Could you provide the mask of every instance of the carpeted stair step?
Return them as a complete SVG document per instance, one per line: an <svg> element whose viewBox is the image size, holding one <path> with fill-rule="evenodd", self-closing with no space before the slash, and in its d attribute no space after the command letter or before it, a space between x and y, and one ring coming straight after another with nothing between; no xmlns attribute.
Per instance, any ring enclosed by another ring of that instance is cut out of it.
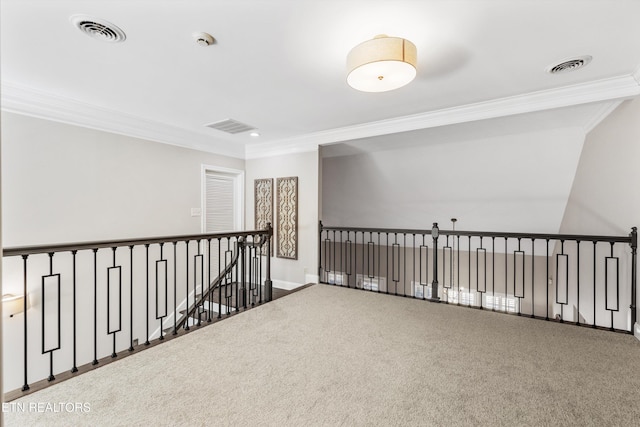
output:
<svg viewBox="0 0 640 427"><path fill-rule="evenodd" d="M213 291L211 296L208 300L216 306L221 300L223 307L228 301L230 307L236 308L236 292L240 292L239 287L242 285L235 282L226 285L222 285L218 288ZM242 295L240 294L238 299L238 303L242 306ZM246 292L247 298L249 295L249 291L247 288ZM226 295L230 296L229 302L226 297ZM220 301L220 294L222 291L222 298ZM245 286L249 287L249 283L246 283ZM228 291L225 292L225 288L228 287ZM250 299L247 299L247 303L249 304Z"/></svg>
<svg viewBox="0 0 640 427"><path fill-rule="evenodd" d="M188 322L189 327L196 326L198 323L197 313L195 317L191 316L188 320L187 324ZM207 320L207 310L206 310L200 314L200 319L201 323L205 323ZM173 326L163 329L164 335L173 333ZM213 311L210 312L210 318L214 319L218 317L218 313ZM180 313L184 316L184 309ZM227 314L224 311L223 314Z"/></svg>
<svg viewBox="0 0 640 427"><path fill-rule="evenodd" d="M212 318L217 318L220 308L223 315L236 310L236 293L239 289L240 284L236 282L231 282L212 291L210 298L204 301L204 311L201 315L201 320L206 320L207 316L206 311L209 310ZM259 297L253 297L250 293L251 291L247 288L246 293L247 298L246 302L248 307L258 302ZM191 316L188 321L189 326L196 325L198 320L196 313L195 316ZM173 333L173 328L171 325L169 328L163 329L164 333ZM185 309L179 311L179 315L182 317L187 313ZM225 298L225 288L229 287L227 293L230 297L230 299ZM203 294L197 293L195 299L197 302ZM242 298L239 294L239 304L242 309ZM274 289L274 298L278 293L279 289ZM222 304L220 307L220 292L222 292ZM249 288L250 283L244 284ZM228 307L225 303L230 302ZM262 291L264 296L264 285ZM193 301L190 301L192 306Z"/></svg>
<svg viewBox="0 0 640 427"><path fill-rule="evenodd" d="M211 308L207 308L206 305L202 310L201 308L201 312L200 316L202 317L206 317L206 314L209 310L212 314L212 316L218 314L219 305L217 303L211 305ZM221 306L222 310L222 314L226 314L228 310L227 309L228 307L231 311L235 311L235 308L223 305ZM198 311L197 311L192 314L191 318L197 319L198 317ZM186 310L180 310L179 313L180 315L184 316L186 312Z"/></svg>

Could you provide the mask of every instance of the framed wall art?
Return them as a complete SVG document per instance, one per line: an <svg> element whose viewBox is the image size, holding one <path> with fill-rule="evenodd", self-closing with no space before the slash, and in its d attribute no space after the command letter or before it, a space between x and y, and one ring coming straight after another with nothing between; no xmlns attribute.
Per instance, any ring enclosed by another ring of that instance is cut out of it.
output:
<svg viewBox="0 0 640 427"><path fill-rule="evenodd" d="M263 179L255 179L254 184L255 230L263 230L267 228L267 224L271 223L274 227L273 214L273 203L274 199L273 194L273 178L267 178ZM271 252L273 255L273 238L271 244Z"/></svg>
<svg viewBox="0 0 640 427"><path fill-rule="evenodd" d="M277 246L276 250L278 258L297 259L298 227L297 228L298 204L298 177L286 177L284 178L277 178L276 182L277 200L276 204L277 208L277 225L276 229L277 239Z"/></svg>

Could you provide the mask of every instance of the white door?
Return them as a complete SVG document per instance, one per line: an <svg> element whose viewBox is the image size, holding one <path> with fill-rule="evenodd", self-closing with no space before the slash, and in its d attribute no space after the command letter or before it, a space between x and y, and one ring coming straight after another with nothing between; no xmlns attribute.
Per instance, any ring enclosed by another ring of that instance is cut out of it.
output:
<svg viewBox="0 0 640 427"><path fill-rule="evenodd" d="M203 222L202 227L204 233L220 233L243 230L243 220L242 203L244 195L243 172L209 167L203 167ZM210 253L208 248L204 249L205 253L210 254L211 258L213 279L225 265L232 255L231 251L235 250L235 239L212 239L210 245Z"/></svg>
<svg viewBox="0 0 640 427"><path fill-rule="evenodd" d="M243 212L242 212L244 192L244 173L241 171L217 168L203 166L203 233L213 233L233 231L240 231L243 227Z"/></svg>
<svg viewBox="0 0 640 427"><path fill-rule="evenodd" d="M211 173L207 173L206 176L204 231L206 233L215 233L220 232L235 231L237 228L235 221L236 214L234 210L235 198L234 191L235 183L232 177L218 175Z"/></svg>

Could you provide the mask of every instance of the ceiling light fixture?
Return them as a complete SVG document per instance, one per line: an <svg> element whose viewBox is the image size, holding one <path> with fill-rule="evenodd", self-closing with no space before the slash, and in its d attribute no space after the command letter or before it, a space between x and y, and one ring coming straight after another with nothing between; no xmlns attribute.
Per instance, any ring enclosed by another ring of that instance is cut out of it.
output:
<svg viewBox="0 0 640 427"><path fill-rule="evenodd" d="M256 132L251 132L249 135L252 137L259 137L260 135L260 133Z"/></svg>
<svg viewBox="0 0 640 427"><path fill-rule="evenodd" d="M347 83L356 90L367 92L384 92L399 88L411 82L416 77L417 52L416 47L413 43L406 39L384 35L378 35L372 39L359 44L350 51L347 58L347 68L348 72Z"/></svg>

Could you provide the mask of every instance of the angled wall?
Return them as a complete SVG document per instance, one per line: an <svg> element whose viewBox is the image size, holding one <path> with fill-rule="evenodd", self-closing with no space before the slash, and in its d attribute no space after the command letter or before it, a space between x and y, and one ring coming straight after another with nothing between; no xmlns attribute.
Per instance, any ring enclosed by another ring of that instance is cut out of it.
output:
<svg viewBox="0 0 640 427"><path fill-rule="evenodd" d="M640 192L638 188L640 181L640 97L624 102L612 113L587 135L560 229L561 233L616 235L627 235L633 226L640 227ZM628 249L625 254L616 255L621 257L621 300L628 304L631 292L629 284L631 268ZM598 292L603 294L603 275L597 271L595 281L598 286ZM581 281L589 283L594 280L593 273L588 271L581 274ZM581 304L588 306L593 303L590 295L581 294ZM640 338L640 331L637 323L634 331Z"/></svg>
<svg viewBox="0 0 640 427"><path fill-rule="evenodd" d="M640 159L640 97L623 103L587 135L562 223L561 232L570 233L628 234L633 226L640 226L640 192L638 188L640 181L640 170L638 166Z"/></svg>
<svg viewBox="0 0 640 427"><path fill-rule="evenodd" d="M584 140L583 130L579 128L558 128L518 134L468 137L464 139L446 140L430 137L432 133L416 133L407 137L415 139L409 146L386 150L323 158L322 203L322 220L326 226L348 226L425 229L431 227L432 222L438 222L441 228L450 229L452 216L458 218L458 229L474 230L534 232L558 232Z"/></svg>

